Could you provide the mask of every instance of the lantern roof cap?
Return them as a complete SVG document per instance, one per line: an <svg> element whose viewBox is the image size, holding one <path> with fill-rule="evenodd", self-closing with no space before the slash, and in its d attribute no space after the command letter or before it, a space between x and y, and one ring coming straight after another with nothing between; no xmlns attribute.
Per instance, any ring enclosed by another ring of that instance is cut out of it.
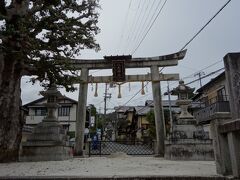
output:
<svg viewBox="0 0 240 180"><path fill-rule="evenodd" d="M196 89L194 88L192 88L184 84L184 81L182 79L179 81L179 85L171 91L171 94L174 95L178 95L182 93L188 93L186 94L192 93L194 93L192 92Z"/></svg>

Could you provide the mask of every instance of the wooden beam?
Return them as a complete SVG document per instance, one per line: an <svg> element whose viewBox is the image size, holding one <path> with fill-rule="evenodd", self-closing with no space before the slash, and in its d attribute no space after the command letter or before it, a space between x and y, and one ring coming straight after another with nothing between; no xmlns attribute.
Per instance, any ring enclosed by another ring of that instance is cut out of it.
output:
<svg viewBox="0 0 240 180"><path fill-rule="evenodd" d="M149 72L148 74L140 75L126 75L126 81L124 82L130 82L147 81L172 81L179 80L179 74L164 74L160 73L158 77L154 78L154 80L152 80L151 74ZM113 80L112 76L88 76L88 78L87 82L90 83L109 83L113 82ZM81 78L77 78L79 79L76 79L76 83L78 83L82 82Z"/></svg>
<svg viewBox="0 0 240 180"><path fill-rule="evenodd" d="M180 60L184 58L186 53L186 50L184 50L179 52L167 55L154 57L140 58L134 58L130 60L126 60L125 63L125 68L144 68L154 66L160 67L171 66L175 66L178 64L178 60ZM79 69L83 68L92 69L111 69L112 67L112 61L110 60L101 59L97 60L76 59L72 59L70 62L74 68Z"/></svg>

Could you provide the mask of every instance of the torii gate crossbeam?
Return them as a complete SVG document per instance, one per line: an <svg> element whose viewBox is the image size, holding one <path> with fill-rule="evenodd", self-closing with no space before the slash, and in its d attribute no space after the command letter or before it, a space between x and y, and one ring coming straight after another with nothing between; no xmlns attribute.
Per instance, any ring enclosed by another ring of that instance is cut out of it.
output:
<svg viewBox="0 0 240 180"><path fill-rule="evenodd" d="M159 67L174 66L178 65L178 60L185 58L186 50L172 54L163 56L154 57L152 58L134 58L130 60L125 60L125 68L144 68L148 67L152 70L150 74L142 75L132 75L126 76L126 82L131 81L152 81L152 90L154 103L154 107L156 130L156 135L157 141L156 154L161 157L165 156L164 155L165 126L162 105L161 94L160 81L173 80L179 80L179 74L159 74ZM80 83L79 94L78 105L76 126L75 143L75 151L76 155L83 155L84 135L84 131L85 127L87 98L88 83L92 83L97 82L97 83L112 82L112 76L106 76L94 77L88 75L89 70L96 69L112 69L112 61L106 60L100 59L102 60L71 60L71 65L76 69L81 70L81 76L76 80Z"/></svg>

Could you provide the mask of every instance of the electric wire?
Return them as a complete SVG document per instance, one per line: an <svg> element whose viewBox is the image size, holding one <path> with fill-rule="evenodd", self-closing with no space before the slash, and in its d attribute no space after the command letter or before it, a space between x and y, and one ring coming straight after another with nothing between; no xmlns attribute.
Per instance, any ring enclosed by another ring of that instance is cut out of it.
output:
<svg viewBox="0 0 240 180"><path fill-rule="evenodd" d="M142 27L144 27L140 29L136 39L136 42L135 44L135 41L133 41L133 45L134 45L137 43L140 42L141 38L142 37L143 37L146 32L148 28L151 24L152 20L156 15L158 11L157 10L159 9L162 2L162 0L158 1L159 0L154 0L152 4L151 3L151 7L147 16L144 22ZM154 8L155 6L155 10ZM151 13L152 12L154 13Z"/></svg>
<svg viewBox="0 0 240 180"><path fill-rule="evenodd" d="M138 17L137 18L133 27L133 30L130 37L132 37L129 42L131 42L133 41L133 38L136 33L135 34L136 30L138 30L139 21L142 22L140 20L142 16L144 13L142 13L146 2L145 0L141 6ZM139 1L143 2L141 0ZM127 44L129 45L130 43Z"/></svg>
<svg viewBox="0 0 240 180"><path fill-rule="evenodd" d="M186 43L181 49L180 51L184 50L200 33L207 27L214 18L216 18L217 15L232 1L230 0L228 0L217 12L203 27Z"/></svg>
<svg viewBox="0 0 240 180"><path fill-rule="evenodd" d="M119 49L120 52L120 47L122 43L126 29L125 27L127 26L128 18L129 18L129 14L132 3L133 0L130 0L129 3L129 4L126 16L125 15L124 26L122 27L120 39L118 44L118 48L116 49Z"/></svg>
<svg viewBox="0 0 240 180"><path fill-rule="evenodd" d="M210 17L210 20L196 33L183 47L179 50L181 51L185 49L199 34L211 23L213 19L215 19L220 12L232 1L230 0L228 0L214 15L211 19Z"/></svg>
<svg viewBox="0 0 240 180"><path fill-rule="evenodd" d="M137 46L132 52L131 54L134 55L132 54L136 54L135 53L138 49L147 36L154 24L161 13L167 2L167 0L165 0L162 6L158 12L157 16L155 17L147 31L144 35L141 40Z"/></svg>
<svg viewBox="0 0 240 180"><path fill-rule="evenodd" d="M129 102L141 92L142 88L138 91L138 92L133 95L128 101L123 104L123 106L127 105ZM148 82L143 86L145 87L150 83Z"/></svg>
<svg viewBox="0 0 240 180"><path fill-rule="evenodd" d="M202 76L202 77L187 83L184 85L188 85L200 80L201 79L203 79L210 76L215 74L219 72L220 71L224 70L226 68L221 68L208 74L204 76Z"/></svg>
<svg viewBox="0 0 240 180"><path fill-rule="evenodd" d="M136 32L134 34L133 32L133 37L132 41L129 42L133 44L133 46L135 45L135 41L139 39L139 35L141 37L140 35L142 34L142 29L144 33L145 31L149 25L146 26L147 21L151 22L152 17L151 19L150 16L152 11L154 16L155 13L156 15L157 8L156 9L155 11L153 11L155 3L156 1L157 3L157 0L153 0L155 1L152 1L152 4L150 0L150 2L148 2L147 0L147 5L145 10L143 14L142 21L141 19L139 26L138 24L138 28L136 28ZM150 3L151 3L151 6L150 4ZM157 7L159 6L155 6Z"/></svg>
<svg viewBox="0 0 240 180"><path fill-rule="evenodd" d="M214 63L209 65L204 68L203 67L200 71L199 69L198 71L191 74L185 77L183 77L183 79L190 78L188 77L192 76L197 73L205 70L223 61L221 60L215 62Z"/></svg>
<svg viewBox="0 0 240 180"><path fill-rule="evenodd" d="M133 14L133 21L137 18L137 15L139 11L140 7L141 0L139 0L137 7L137 11L136 9L134 16ZM134 24L135 23L132 23L129 30L131 33L132 31ZM130 35L131 35L130 33L127 37L127 41L126 42L128 43L130 39ZM127 45L128 45L128 44L127 43ZM127 46L126 45L126 47L127 47ZM126 51L126 50L125 49L125 51Z"/></svg>
<svg viewBox="0 0 240 180"><path fill-rule="evenodd" d="M203 30L208 26L213 19L217 17L217 16L231 1L232 0L228 0L220 9L203 27L183 46L180 51L184 50ZM133 55L138 49L141 45L142 43L145 39L148 34L156 21L158 17L162 11L162 10L167 2L167 0L165 0L165 1L162 6L160 10L159 10L157 15L152 22L146 33L145 33L143 37L136 48L135 48L131 54ZM142 88L138 91L138 92L133 95L128 101L124 103L124 107L127 104L135 97L141 92ZM210 76L224 69L225 68L222 68L215 71L200 78L202 79ZM186 85L190 84L199 80L199 79L192 81L186 84ZM215 63L214 64L207 67L205 69L214 65L219 62L219 61ZM138 9L139 10L141 0L140 2L139 0ZM148 82L143 86L145 87L147 86L149 82ZM164 69L164 68L165 67L161 68L160 72ZM129 38L131 36L128 36L128 40Z"/></svg>

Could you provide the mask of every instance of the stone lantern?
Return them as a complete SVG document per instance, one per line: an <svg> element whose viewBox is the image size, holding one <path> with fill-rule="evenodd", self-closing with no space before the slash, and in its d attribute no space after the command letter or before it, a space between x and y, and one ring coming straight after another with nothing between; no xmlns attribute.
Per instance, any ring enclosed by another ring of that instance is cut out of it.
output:
<svg viewBox="0 0 240 180"><path fill-rule="evenodd" d="M63 95L57 90L57 88L55 84L53 84L46 90L48 91L42 91L39 93L47 99L47 104L46 102L45 106L47 109L47 116L42 120L45 122L54 122L58 124L58 122L56 116L56 112L59 106L57 103L57 99Z"/></svg>
<svg viewBox="0 0 240 180"><path fill-rule="evenodd" d="M47 116L35 127L33 132L27 140L27 141L22 144L22 150L20 154L20 161L47 161L54 160L52 161L64 160L72 158L72 152L71 148L67 145L67 137L66 132L58 121L56 117L56 113L59 106L57 102L58 97L62 96L60 92L57 89L56 85L52 84L46 91L41 91L40 94L44 96L47 100L45 106L47 109Z"/></svg>
<svg viewBox="0 0 240 180"><path fill-rule="evenodd" d="M193 116L188 112L188 108L192 100L189 99L189 95L192 94L195 89L196 88L190 88L190 87L185 85L183 80L180 80L179 83L179 85L171 91L172 96L173 95L177 95L178 96L177 103L176 101L177 105L181 108L181 113L179 117L179 119L193 119Z"/></svg>
<svg viewBox="0 0 240 180"><path fill-rule="evenodd" d="M177 104L181 109L181 113L174 125L172 133L169 139L165 141L165 158L172 160L214 160L212 142L208 137L208 134L206 134L202 126L196 124L196 119L188 112L188 108L191 102L193 102L189 99L190 93L191 95L195 89L185 85L184 81L180 80L178 86L171 91L171 94L178 96Z"/></svg>

